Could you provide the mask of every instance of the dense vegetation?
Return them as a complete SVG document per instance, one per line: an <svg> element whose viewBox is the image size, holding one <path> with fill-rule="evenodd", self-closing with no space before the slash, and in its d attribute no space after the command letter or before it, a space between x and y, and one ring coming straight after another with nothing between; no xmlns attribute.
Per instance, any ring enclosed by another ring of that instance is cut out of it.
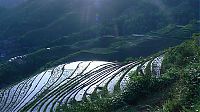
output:
<svg viewBox="0 0 200 112"><path fill-rule="evenodd" d="M194 34L193 39L185 42L178 46L171 48L166 51L164 62L162 68L162 77L158 78L152 77L150 73L144 76L134 73L130 74L131 78L128 86L126 92L122 93L118 91L113 95L106 93L105 91L99 94L95 94L89 102L88 100L70 105L61 107L58 111L62 110L68 112L68 111L73 112L103 112L101 111L108 112L114 111L121 112L144 111L179 112L185 111L188 112L200 111L200 106L199 108L200 100L200 34Z"/></svg>

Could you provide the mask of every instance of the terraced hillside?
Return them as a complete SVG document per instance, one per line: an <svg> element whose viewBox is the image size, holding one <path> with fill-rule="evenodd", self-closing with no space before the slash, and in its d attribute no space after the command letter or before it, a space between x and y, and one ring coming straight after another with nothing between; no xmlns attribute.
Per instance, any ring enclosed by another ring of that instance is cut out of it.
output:
<svg viewBox="0 0 200 112"><path fill-rule="evenodd" d="M123 92L129 80L129 73L136 72L141 75L145 75L149 71L156 77L160 77L160 71L162 62L164 58L164 55L161 55L155 58L150 58L147 60L132 62L126 64L122 64L114 62L96 61L81 61L64 64L60 65L56 67L45 71L27 79L15 85L5 89L0 90L0 110L3 112L10 112L27 111L31 112L40 111L40 112L45 111L49 112L52 111L56 111L56 108L65 104L69 104L72 102L78 102L84 100L90 99L90 95L95 94L106 89L111 95L118 87Z"/></svg>
<svg viewBox="0 0 200 112"><path fill-rule="evenodd" d="M196 112L200 111L200 11L200 0L0 0L0 112L127 112L140 111L177 112Z"/></svg>
<svg viewBox="0 0 200 112"><path fill-rule="evenodd" d="M200 21L199 20L199 0L161 0L157 1L153 0L91 0L28 0L17 7L10 9L5 9L0 7L0 89L4 88L14 83L18 82L31 75L42 71L47 68L56 66L63 63L72 62L79 60L99 60L112 62L113 61L123 61L127 58L131 57L134 58L145 57L165 49L179 44L185 40L191 38L193 33L198 33ZM0 0L3 1L25 1L23 0Z"/></svg>

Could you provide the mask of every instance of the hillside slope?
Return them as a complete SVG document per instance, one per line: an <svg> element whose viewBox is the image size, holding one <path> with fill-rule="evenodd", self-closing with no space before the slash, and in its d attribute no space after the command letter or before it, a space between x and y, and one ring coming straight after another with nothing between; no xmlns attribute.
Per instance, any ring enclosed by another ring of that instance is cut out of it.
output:
<svg viewBox="0 0 200 112"><path fill-rule="evenodd" d="M78 103L75 102L71 105L64 105L56 111L71 112L103 112L101 111L108 112L144 112L148 111L163 112L192 112L196 111L196 112L200 111L200 34L194 35L194 40L187 41L178 46L166 50L162 64L161 69L161 77L152 77L152 72L147 69L146 75L142 75L137 73L138 72L133 72L129 74L129 80L128 85L125 90L126 91L121 93L118 91L113 94L106 93L106 90L102 93L96 93L89 101L85 100L84 102Z"/></svg>
<svg viewBox="0 0 200 112"><path fill-rule="evenodd" d="M90 112L133 111L200 111L199 93L199 51L200 13L200 0L0 0L0 111L16 111L20 110L25 111L84 111ZM193 36L194 40L190 40Z"/></svg>
<svg viewBox="0 0 200 112"><path fill-rule="evenodd" d="M86 1L78 0L30 0L16 8L6 11L0 18L0 42L4 47L0 47L0 51L3 50L4 56L7 59L19 55L23 55L43 48L53 41L68 35L73 41L73 36L71 36L74 32L79 35L75 35L81 38L84 31L86 38L95 38L100 37L105 35L122 36L130 35L135 33L138 34L143 34L147 33L151 31L155 31L168 25L169 24L181 25L185 25L194 19L199 20L199 9L198 0L185 0L171 1L162 0L159 2L143 0L126 0L128 1L120 0L102 0L98 1L92 0L84 0ZM90 30L95 27L96 29ZM87 33L85 30L89 30ZM71 44L67 42L66 44Z"/></svg>
<svg viewBox="0 0 200 112"><path fill-rule="evenodd" d="M180 111L199 110L199 94L200 90L199 86L200 68L199 70L200 56L200 34L195 34L193 40L187 41L177 47L171 48L160 54L160 53L148 58L135 61L124 64L114 62L94 61L83 61L60 65L51 69L45 71L27 79L15 85L9 87L0 91L0 109L4 111L47 111L47 112L59 110L59 111L84 112L98 112L102 111L106 112L115 111L126 111L130 110L135 111L140 111L148 109L154 110L173 111ZM160 93L156 100L151 95ZM148 102L149 99L152 102ZM145 106L146 104L151 106ZM144 107L140 106L144 104Z"/></svg>

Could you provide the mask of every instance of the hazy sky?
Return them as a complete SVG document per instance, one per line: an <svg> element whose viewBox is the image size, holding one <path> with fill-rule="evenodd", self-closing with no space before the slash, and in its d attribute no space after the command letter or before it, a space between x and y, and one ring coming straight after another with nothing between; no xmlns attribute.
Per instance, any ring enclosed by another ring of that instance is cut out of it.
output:
<svg viewBox="0 0 200 112"><path fill-rule="evenodd" d="M14 7L20 4L21 3L22 3L27 0L0 0L0 6L3 7Z"/></svg>

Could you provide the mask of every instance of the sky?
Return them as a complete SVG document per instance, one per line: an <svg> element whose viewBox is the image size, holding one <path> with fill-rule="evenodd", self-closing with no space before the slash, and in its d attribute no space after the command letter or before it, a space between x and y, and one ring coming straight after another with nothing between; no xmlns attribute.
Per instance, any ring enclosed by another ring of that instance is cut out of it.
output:
<svg viewBox="0 0 200 112"><path fill-rule="evenodd" d="M27 0L0 0L0 6L2 7L11 8L16 6L24 2L25 1Z"/></svg>

